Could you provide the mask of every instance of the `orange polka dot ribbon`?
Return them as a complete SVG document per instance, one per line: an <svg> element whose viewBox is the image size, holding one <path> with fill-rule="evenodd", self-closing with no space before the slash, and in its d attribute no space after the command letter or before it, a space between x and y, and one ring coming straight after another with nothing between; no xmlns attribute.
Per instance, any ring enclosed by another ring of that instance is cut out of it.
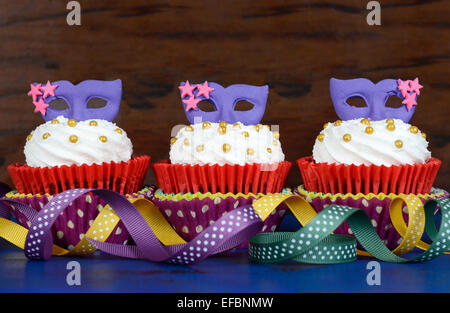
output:
<svg viewBox="0 0 450 313"><path fill-rule="evenodd" d="M264 263L278 262L288 260L308 263L329 264L350 262L356 260L357 254L371 256L383 261L399 263L428 261L446 252L450 241L450 198L430 200L423 206L421 201L416 195L402 195L394 198L390 205L390 215L393 226L403 238L400 244L392 251L387 248L374 229L369 217L365 211L347 206L332 204L317 214L311 206L305 199L296 195L285 196L277 195L261 198L253 203L254 208L264 221L274 208L284 202L303 226L296 232L259 233L249 240L249 253L251 260ZM349 225L355 237L344 235L331 234L345 220ZM411 251L415 246L426 251L413 258L407 259L400 256ZM434 210L439 205L442 218L441 225L438 232L434 223ZM408 224L403 220L402 209L404 203L409 213ZM433 242L429 245L421 240L424 231ZM357 240L367 251L357 251L356 244Z"/></svg>

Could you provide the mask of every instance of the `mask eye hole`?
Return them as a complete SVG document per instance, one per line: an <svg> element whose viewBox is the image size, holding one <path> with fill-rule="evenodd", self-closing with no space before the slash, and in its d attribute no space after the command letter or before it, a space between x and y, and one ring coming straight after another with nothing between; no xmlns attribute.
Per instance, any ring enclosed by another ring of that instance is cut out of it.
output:
<svg viewBox="0 0 450 313"><path fill-rule="evenodd" d="M348 104L353 107L367 107L367 105L365 101L362 97L358 96L353 96L347 99L346 100L347 104Z"/></svg>
<svg viewBox="0 0 450 313"><path fill-rule="evenodd" d="M49 107L55 110L59 111L63 111L69 109L69 105L68 104L64 99L56 99L49 103Z"/></svg>
<svg viewBox="0 0 450 313"><path fill-rule="evenodd" d="M386 107L395 108L399 108L403 106L404 104L402 102L403 100L396 96L392 96L388 98L385 104Z"/></svg>
<svg viewBox="0 0 450 313"><path fill-rule="evenodd" d="M201 100L197 105L198 108L204 112L212 112L216 111L216 107L215 106L211 101L205 100Z"/></svg>
<svg viewBox="0 0 450 313"><path fill-rule="evenodd" d="M107 101L101 98L96 97L89 99L89 100L87 104L87 108L92 109L97 109L105 107L107 105Z"/></svg>
<svg viewBox="0 0 450 313"><path fill-rule="evenodd" d="M249 102L244 100L239 100L235 105L234 110L237 111L248 111L252 109L253 109L254 105L253 104Z"/></svg>

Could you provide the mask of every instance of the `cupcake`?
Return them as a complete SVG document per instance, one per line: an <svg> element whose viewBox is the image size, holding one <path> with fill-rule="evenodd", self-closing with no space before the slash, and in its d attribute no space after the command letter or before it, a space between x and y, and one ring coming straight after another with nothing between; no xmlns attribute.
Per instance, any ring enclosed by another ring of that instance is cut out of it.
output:
<svg viewBox="0 0 450 313"><path fill-rule="evenodd" d="M264 112L268 94L268 86L233 85L225 88L215 83L191 84L187 81L179 86L184 109L190 125L181 128L170 141L170 160L155 163L151 165L160 189L155 194L155 202L175 228L186 240L190 240L225 213L245 204L250 204L256 199L265 194L282 192L291 166L291 162L285 161L279 138L279 132L271 130L270 126L259 124ZM267 221L264 230L273 231L286 209L280 208L281 216L274 213L274 218ZM235 111L235 104L242 100L250 102L254 107L247 111ZM209 101L215 109L211 112L204 112L196 105L201 101Z"/></svg>
<svg viewBox="0 0 450 313"><path fill-rule="evenodd" d="M112 122L119 110L122 88L121 80L109 81L88 80L75 85L67 81L47 82L47 84L32 84L29 93L35 106L35 112L40 113L46 122L40 125L27 136L24 149L26 164L15 163L9 166L8 170L17 190L6 195L8 197L31 206L39 211L55 195L66 190L77 188L96 188L112 190L131 197L150 197L151 190L142 188L150 160L149 156L133 156L133 146L125 131ZM94 194L88 194L72 203L54 225L54 233L55 243L69 249L77 243L90 226L93 220L106 203ZM108 242L125 243L129 236L120 223ZM22 226L29 227L30 221L11 205L11 211ZM95 100L103 106L94 107L90 104Z"/></svg>
<svg viewBox="0 0 450 313"><path fill-rule="evenodd" d="M446 196L446 191L431 189L442 161L431 156L426 135L418 127L408 123L414 112L421 87L418 79L402 81L402 80L386 79L375 84L366 79L339 80L332 78L330 82L330 93L336 112L340 119L326 124L315 140L312 156L304 157L297 160L305 186L301 186L296 190L319 210L333 203L364 209L369 215L380 236L391 246L396 245L400 238L390 223L388 210L391 199L400 194L417 194L424 202L428 199ZM397 108L385 107L388 98L394 95L402 99L403 106ZM367 107L352 107L345 101L353 97L360 97L367 103ZM336 230L345 233L349 233L348 224Z"/></svg>

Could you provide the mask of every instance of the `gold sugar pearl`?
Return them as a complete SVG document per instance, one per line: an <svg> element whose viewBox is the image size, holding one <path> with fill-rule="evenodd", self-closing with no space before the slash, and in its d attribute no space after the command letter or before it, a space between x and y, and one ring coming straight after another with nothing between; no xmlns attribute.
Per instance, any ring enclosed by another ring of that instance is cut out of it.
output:
<svg viewBox="0 0 450 313"><path fill-rule="evenodd" d="M326 123L323 125L323 129L326 129L328 127L330 123L326 122L328 123Z"/></svg>
<svg viewBox="0 0 450 313"><path fill-rule="evenodd" d="M253 155L254 154L254 150L252 148L248 148L247 151L247 155Z"/></svg>
<svg viewBox="0 0 450 313"><path fill-rule="evenodd" d="M278 145L278 141L277 140L273 140L273 145L276 146Z"/></svg>
<svg viewBox="0 0 450 313"><path fill-rule="evenodd" d="M172 137L170 140L170 144L173 145L177 140L177 138L176 137Z"/></svg>
<svg viewBox="0 0 450 313"><path fill-rule="evenodd" d="M243 131L242 134L244 137L248 138L249 137L249 133L247 131Z"/></svg>
<svg viewBox="0 0 450 313"><path fill-rule="evenodd" d="M371 134L375 131L374 130L371 126L367 126L365 129L365 133L370 134Z"/></svg>
<svg viewBox="0 0 450 313"><path fill-rule="evenodd" d="M200 152L204 151L204 145L199 145L196 147L196 151L198 152Z"/></svg>
<svg viewBox="0 0 450 313"><path fill-rule="evenodd" d="M396 140L395 142L395 146L399 149L401 149L403 147L403 143L402 140Z"/></svg>
<svg viewBox="0 0 450 313"><path fill-rule="evenodd" d="M27 137L27 141L30 141L32 138L32 134L29 134Z"/></svg>
<svg viewBox="0 0 450 313"><path fill-rule="evenodd" d="M416 134L417 134L419 130L418 127L414 126L411 126L409 130L410 130L411 133Z"/></svg>
<svg viewBox="0 0 450 313"><path fill-rule="evenodd" d="M51 122L51 124L59 124L59 121L57 119L53 119Z"/></svg>
<svg viewBox="0 0 450 313"><path fill-rule="evenodd" d="M272 149L271 148L267 148L267 152L270 153L272 153Z"/></svg>
<svg viewBox="0 0 450 313"><path fill-rule="evenodd" d="M221 121L219 124L220 127L227 127L228 123L224 121Z"/></svg>
<svg viewBox="0 0 450 313"><path fill-rule="evenodd" d="M233 126L233 128L241 129L241 127L239 123L234 123Z"/></svg>
<svg viewBox="0 0 450 313"><path fill-rule="evenodd" d="M184 145L189 146L190 144L189 140L186 138L184 140Z"/></svg>
<svg viewBox="0 0 450 313"><path fill-rule="evenodd" d="M78 124L77 123L75 119L69 119L67 123L69 125L67 126L74 127Z"/></svg>
<svg viewBox="0 0 450 313"><path fill-rule="evenodd" d="M89 125L92 126L98 126L98 122L94 120L93 120L89 122Z"/></svg>
<svg viewBox="0 0 450 313"><path fill-rule="evenodd" d="M422 132L421 134L424 139L428 138L427 137L426 133Z"/></svg>
<svg viewBox="0 0 450 313"><path fill-rule="evenodd" d="M224 152L226 153L230 151L231 149L231 145L229 144L223 144L223 148L222 146Z"/></svg>
<svg viewBox="0 0 450 313"><path fill-rule="evenodd" d="M119 128L116 128L115 131L116 133L121 134L124 132Z"/></svg>
<svg viewBox="0 0 450 313"><path fill-rule="evenodd" d="M219 127L218 130L219 134L222 135L226 134L226 128L224 127Z"/></svg>
<svg viewBox="0 0 450 313"><path fill-rule="evenodd" d="M190 126L186 126L185 131L188 132L193 132L193 130L194 130L192 126L188 125Z"/></svg>
<svg viewBox="0 0 450 313"><path fill-rule="evenodd" d="M350 142L351 140L351 135L350 134L346 134L343 136L343 140L346 142Z"/></svg>
<svg viewBox="0 0 450 313"><path fill-rule="evenodd" d="M334 122L334 126L340 126L342 123L342 121L340 120L338 120Z"/></svg>
<svg viewBox="0 0 450 313"><path fill-rule="evenodd" d="M277 131L273 131L272 133L274 138L277 139L281 138L280 137L280 133Z"/></svg>
<svg viewBox="0 0 450 313"><path fill-rule="evenodd" d="M268 125L263 125L268 128L269 132L271 129L269 125Z"/></svg>
<svg viewBox="0 0 450 313"><path fill-rule="evenodd" d="M99 139L101 142L106 143L107 141L107 137L105 136L100 136Z"/></svg>
<svg viewBox="0 0 450 313"><path fill-rule="evenodd" d="M389 123L388 125L387 123L386 129L390 131L394 131L395 129L396 128L394 123Z"/></svg>
<svg viewBox="0 0 450 313"><path fill-rule="evenodd" d="M209 122L203 122L202 127L203 129L207 129L211 128L211 123Z"/></svg>
<svg viewBox="0 0 450 313"><path fill-rule="evenodd" d="M395 121L391 118L387 119L386 118L386 123L389 124L395 123L393 122Z"/></svg>
<svg viewBox="0 0 450 313"><path fill-rule="evenodd" d="M78 136L74 135L72 135L69 137L69 141L73 143L76 143L78 140Z"/></svg>
<svg viewBox="0 0 450 313"><path fill-rule="evenodd" d="M366 118L363 119L359 122L363 124L366 125L370 125L370 121Z"/></svg>
<svg viewBox="0 0 450 313"><path fill-rule="evenodd" d="M262 124L259 124L255 125L255 128L256 132L259 132L262 128L263 127Z"/></svg>
<svg viewBox="0 0 450 313"><path fill-rule="evenodd" d="M51 136L51 134L47 132L48 133L44 133L42 137L43 137L44 140Z"/></svg>
<svg viewBox="0 0 450 313"><path fill-rule="evenodd" d="M325 134L321 133L320 133L317 138L319 142L323 142L324 138L325 138Z"/></svg>

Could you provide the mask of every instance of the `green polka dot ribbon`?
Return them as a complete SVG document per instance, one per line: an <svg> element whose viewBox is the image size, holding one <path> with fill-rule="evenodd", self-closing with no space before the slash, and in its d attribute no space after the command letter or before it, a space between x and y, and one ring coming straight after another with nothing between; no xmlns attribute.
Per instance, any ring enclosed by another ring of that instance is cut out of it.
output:
<svg viewBox="0 0 450 313"><path fill-rule="evenodd" d="M446 198L442 199L430 200L423 206L421 200L413 195L395 197L390 206L390 214L393 225L403 238L399 246L392 251L388 249L376 232L366 212L362 210L341 205L332 204L317 214L307 201L298 196L290 196L258 200L252 205L263 220L281 203L284 202L303 226L295 232L259 233L249 240L249 251L250 259L257 262L268 263L290 260L307 263L324 264L335 264L355 261L358 254L372 256L382 261L400 263L429 261L446 252L450 239L450 199ZM344 222L348 222L354 236L331 234L335 229ZM426 251L411 259L404 258L400 255L410 252L416 246ZM442 216L440 229L437 230L434 220L434 213L437 205L439 205ZM403 204L406 204L409 215L407 226L401 213ZM424 231L433 242L429 245L420 240ZM358 253L356 245L357 241L365 248L366 252Z"/></svg>

